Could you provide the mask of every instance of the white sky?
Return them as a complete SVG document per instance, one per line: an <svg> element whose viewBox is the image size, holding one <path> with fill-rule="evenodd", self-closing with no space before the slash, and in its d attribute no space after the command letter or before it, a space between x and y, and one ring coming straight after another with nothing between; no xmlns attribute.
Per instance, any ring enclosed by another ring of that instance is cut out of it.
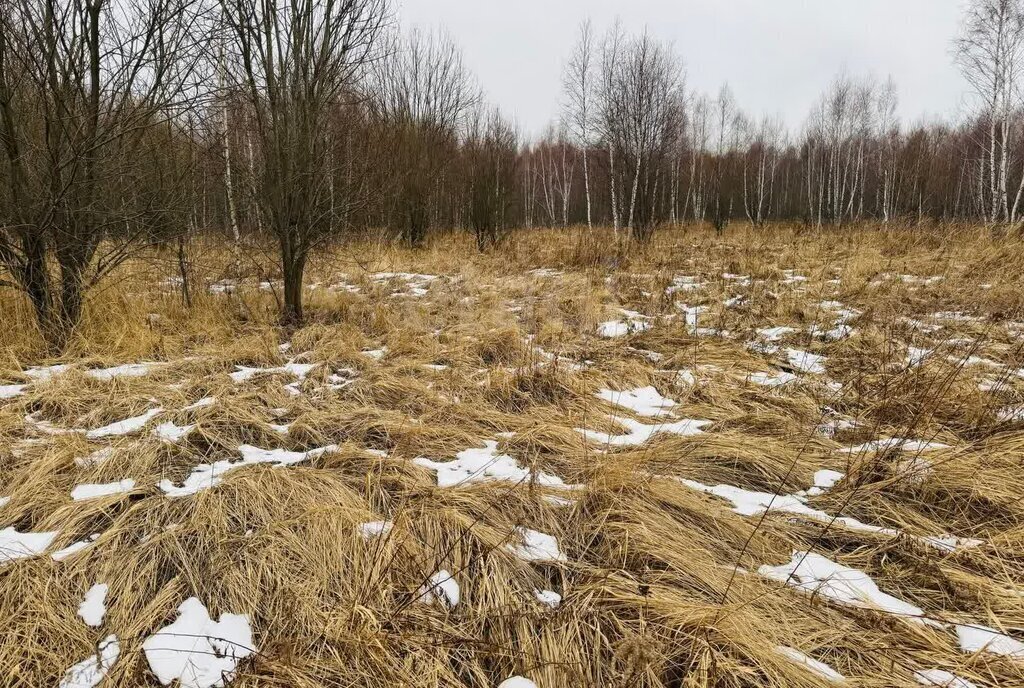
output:
<svg viewBox="0 0 1024 688"><path fill-rule="evenodd" d="M573 47L581 20L590 17L599 36L620 16L627 30L648 30L660 39L672 41L685 64L688 88L712 94L728 81L740 106L751 115L780 114L792 129L799 129L812 105L837 72L844 68L853 76L872 74L883 80L891 74L899 88L901 117L910 121L960 113L967 87L951 61L950 44L957 31L965 0L395 0L401 25L446 29L463 49L466 61L478 78L489 100L515 119L526 134L538 134L559 113L562 68Z"/></svg>

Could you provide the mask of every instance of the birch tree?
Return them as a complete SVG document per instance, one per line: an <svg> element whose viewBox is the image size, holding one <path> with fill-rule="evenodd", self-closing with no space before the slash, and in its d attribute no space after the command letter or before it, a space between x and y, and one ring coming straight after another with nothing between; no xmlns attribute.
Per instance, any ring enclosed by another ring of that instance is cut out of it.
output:
<svg viewBox="0 0 1024 688"><path fill-rule="evenodd" d="M594 94L594 43L592 23L588 20L581 25L576 46L563 74L563 86L566 98L563 120L575 143L582 151L582 167L586 208L586 218L588 229L593 227L588 153L593 143Z"/></svg>

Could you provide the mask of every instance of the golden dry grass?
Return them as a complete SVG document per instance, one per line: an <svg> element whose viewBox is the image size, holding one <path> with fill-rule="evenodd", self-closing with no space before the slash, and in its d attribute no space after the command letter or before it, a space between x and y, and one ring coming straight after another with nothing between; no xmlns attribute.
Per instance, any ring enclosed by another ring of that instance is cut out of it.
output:
<svg viewBox="0 0 1024 688"><path fill-rule="evenodd" d="M181 601L195 595L217 616L226 611L250 616L256 652L239 665L231 686L495 686L511 675L529 676L539 686L826 686L827 680L773 650L780 645L797 648L865 687L917 685L915 671L942 668L983 687L1024 685L1024 658L961 651L950 623L983 624L1024 640L1024 427L998 412L1024 403L1024 242L979 229L802 231L783 227L712 234L698 229L660 231L650 247L617 250L609 232L522 231L490 254L475 254L469 237L449 234L418 252L360 240L317 256L308 276L309 325L290 334L275 327L275 295L258 286L275 268L257 257L246 261L234 293L211 293L205 288L231 274L230 253L215 245L196 246L196 301L189 310L163 281L175 273L169 256L141 257L93 293L61 376L34 382L22 371L45 362L24 301L0 293L0 384L27 384L25 394L0 402L0 529L58 533L51 551L97 534L94 544L60 563L43 554L0 565L0 684L16 686L57 685L67 668L94 653L98 640L116 633L122 652L103 686L157 685L141 645L172 620ZM923 609L935 626L829 601L757 575L759 566L788 563L793 551L812 551L869 574L883 591ZM679 402L678 417L713 421L701 435L658 434L642 445L611 450L585 441L576 428L621 432L617 418L643 419L597 399L596 391L650 386ZM816 509L903 531L902 535L858 531L782 513L740 516L727 501L686 487L678 478L785 495L809 488L821 468L844 472L846 479L808 502ZM528 469L583 486L569 493L534 480L441 487L415 457L444 461L489 439ZM162 478L180 482L199 464L236 458L242 444L299 451L335 444L338 449L288 467L251 466L228 473L216 487L171 500L157 486ZM827 356L826 372L776 389L750 383L750 373L791 369L784 355L751 349L758 327L793 326L780 344ZM91 440L80 433L49 435L25 416L63 428L97 428L159 407L165 411L141 433ZM556 536L566 561L528 563L511 553L521 526ZM440 568L454 573L463 598L452 610L415 600L421 585ZM807 328L835 320L823 300L857 309L852 336L831 343L810 337ZM291 394L287 372L233 382L235 366L271 367L293 360L317 365ZM610 340L594 335L598 323L618 318L621 307L648 315L651 329ZM90 629L76 614L85 592L98 581L110 585L103 627ZM948 444L936 451L840 452L881 436ZM143 376L96 380L86 370L143 360L163 363ZM75 485L136 480L125 494L72 502ZM422 296L410 295L406 278L374 279L381 271L437 274ZM913 536L977 537L983 544L945 553ZM167 420L196 429L178 444L153 437L152 427ZM971 313L930 333L911 322L939 312ZM695 335L678 306L707 306L698 326L729 333ZM695 276L705 288L666 294L674 276ZM393 521L387 537L363 538L360 523ZM921 366L906 365L907 345L936 350ZM860 423L831 435L818 428L838 415ZM561 593L557 610L536 602L534 589ZM108 445L114 452L98 466L75 462ZM679 370L691 370L697 384L679 381ZM751 276L746 286L722 273ZM809 279L788 283L786 269ZM184 410L206 396L213 405Z"/></svg>

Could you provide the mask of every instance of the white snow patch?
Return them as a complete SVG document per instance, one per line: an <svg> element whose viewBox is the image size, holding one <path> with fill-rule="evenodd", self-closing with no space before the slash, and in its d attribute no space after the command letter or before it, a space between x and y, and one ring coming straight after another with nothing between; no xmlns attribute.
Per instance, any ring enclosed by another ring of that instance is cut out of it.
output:
<svg viewBox="0 0 1024 688"><path fill-rule="evenodd" d="M163 364L158 363L144 362L142 363L128 364L116 366L108 368L88 370L84 373L88 376L101 381L109 381L116 378L125 377L131 378L144 376L149 374L155 368Z"/></svg>
<svg viewBox="0 0 1024 688"><path fill-rule="evenodd" d="M937 686L941 688L977 688L976 684L965 679L961 678L950 672L939 669L917 670L914 675L919 684L927 686Z"/></svg>
<svg viewBox="0 0 1024 688"><path fill-rule="evenodd" d="M895 438L882 438L855 446L839 449L839 453L850 454L855 454L871 452L881 452L893 449L897 449L907 452L921 452L948 449L949 445L936 442Z"/></svg>
<svg viewBox="0 0 1024 688"><path fill-rule="evenodd" d="M74 501L82 501L125 493L132 491L135 487L136 481L132 479L125 479L117 482L102 484L84 484L76 486L71 492L71 496Z"/></svg>
<svg viewBox="0 0 1024 688"><path fill-rule="evenodd" d="M760 338L766 341L773 342L777 342L784 338L786 335L797 332L798 330L794 328L786 326L780 326L776 327L758 329L757 333Z"/></svg>
<svg viewBox="0 0 1024 688"><path fill-rule="evenodd" d="M241 461L222 460L209 464L201 464L195 467L190 475L185 479L180 487L174 485L172 481L164 479L157 485L168 497L175 498L195 494L202 490L211 488L219 484L228 472L248 466L259 464L270 464L280 467L292 465L339 449L334 445L303 452L293 452L279 449L275 450L268 450L242 444L238 449L243 457Z"/></svg>
<svg viewBox="0 0 1024 688"><path fill-rule="evenodd" d="M109 585L101 583L92 586L87 592L83 601L80 605L78 611L78 616L81 617L86 624L92 627L97 627L101 626L106 612L105 600L108 593Z"/></svg>
<svg viewBox="0 0 1024 688"><path fill-rule="evenodd" d="M627 434L618 435L578 428L576 430L585 436L586 440L600 444L616 447L642 445L656 435L662 433L686 436L701 434L704 427L711 425L713 421L686 419L671 423L648 425L626 418L616 419L615 423L627 428Z"/></svg>
<svg viewBox="0 0 1024 688"><path fill-rule="evenodd" d="M0 385L0 400L11 399L23 395L27 386L28 385L16 384L11 385Z"/></svg>
<svg viewBox="0 0 1024 688"><path fill-rule="evenodd" d="M59 684L59 688L94 688L101 683L118 658L120 651L119 642L116 635L109 635L98 645L98 653L70 667L65 673Z"/></svg>
<svg viewBox="0 0 1024 688"><path fill-rule="evenodd" d="M164 411L159 407L150 410L139 416L119 421L103 427L85 432L88 439L98 439L113 436L120 436L134 433L140 431L151 420Z"/></svg>
<svg viewBox="0 0 1024 688"><path fill-rule="evenodd" d="M371 539L375 537L388 535L393 527L392 521L374 521L360 524L358 527L359 534L366 539Z"/></svg>
<svg viewBox="0 0 1024 688"><path fill-rule="evenodd" d="M517 531L523 540L523 544L510 544L506 547L511 553L523 560L533 562L566 562L566 555L560 550L556 537L538 531L518 526Z"/></svg>
<svg viewBox="0 0 1024 688"><path fill-rule="evenodd" d="M556 591L535 589L534 591L534 595L538 602L553 609L558 608L562 601L562 596Z"/></svg>
<svg viewBox="0 0 1024 688"><path fill-rule="evenodd" d="M785 352L791 366L799 372L815 374L825 374L825 367L826 357L797 349L786 349Z"/></svg>
<svg viewBox="0 0 1024 688"><path fill-rule="evenodd" d="M263 375L280 374L289 374L299 379L300 381L305 379L312 370L316 368L318 364L304 364L291 361L282 366L267 368L255 368L236 365L236 371L230 374L231 379L236 383L243 383L255 377Z"/></svg>
<svg viewBox="0 0 1024 688"><path fill-rule="evenodd" d="M960 646L963 651L968 653L987 652L993 654L1008 656L1014 659L1024 660L1024 643L1002 633L994 628L978 625L957 625L956 630Z"/></svg>
<svg viewBox="0 0 1024 688"><path fill-rule="evenodd" d="M57 561L63 561L78 554L78 553L92 545L99 537L99 534L93 534L89 539L82 541L75 542L68 546L51 554L51 558Z"/></svg>
<svg viewBox="0 0 1024 688"><path fill-rule="evenodd" d="M483 448L470 448L457 453L455 461L439 462L422 457L414 458L414 464L436 471L438 487L452 487L471 483L492 481L522 483L530 482L535 479L538 484L545 487L567 489L571 487L565 484L563 480L557 476L542 472L535 474L528 469L521 466L513 457L498 453L498 442L491 440L486 440Z"/></svg>
<svg viewBox="0 0 1024 688"><path fill-rule="evenodd" d="M620 407L626 408L641 416L648 417L662 417L671 415L670 409L677 405L676 401L662 396L654 386L648 386L631 390L616 391L608 389L602 389L597 394L598 398Z"/></svg>
<svg viewBox="0 0 1024 688"><path fill-rule="evenodd" d="M176 443L181 441L195 429L196 425L191 425L179 426L172 422L166 422L161 424L154 429L154 435L167 442L172 443Z"/></svg>
<svg viewBox="0 0 1024 688"><path fill-rule="evenodd" d="M802 652L794 648L786 646L776 646L775 651L796 663L803 666L813 673L832 682L840 683L845 681L845 677L836 671L830 666L822 662L816 660Z"/></svg>
<svg viewBox="0 0 1024 688"><path fill-rule="evenodd" d="M770 387L780 387L797 382L799 378L794 374L783 371L778 371L774 372L758 372L752 373L747 376L747 381L761 386Z"/></svg>
<svg viewBox="0 0 1024 688"><path fill-rule="evenodd" d="M74 463L80 468L88 468L100 465L110 459L113 455L115 451L113 447L104 447L89 454L88 456L75 458Z"/></svg>
<svg viewBox="0 0 1024 688"><path fill-rule="evenodd" d="M457 606L460 600L460 586L449 571L442 569L433 575L417 594L417 599L430 604L440 602L450 608Z"/></svg>
<svg viewBox="0 0 1024 688"><path fill-rule="evenodd" d="M531 680L521 676L513 676L503 681L497 688L537 688L536 684Z"/></svg>
<svg viewBox="0 0 1024 688"><path fill-rule="evenodd" d="M0 531L0 564L7 563L18 559L41 555L50 546L59 533L55 531L49 532L34 532L19 533L13 526Z"/></svg>
<svg viewBox="0 0 1024 688"><path fill-rule="evenodd" d="M818 594L841 604L881 611L931 625L939 625L924 617L924 611L911 604L882 592L874 581L863 571L843 566L813 552L794 551L791 562L778 566L763 565L758 569L759 574L767 578L788 584L806 592Z"/></svg>
<svg viewBox="0 0 1024 688"><path fill-rule="evenodd" d="M178 607L179 616L177 620L149 637L142 646L151 669L163 686L178 680L180 688L213 688L223 686L233 679L236 665L254 652L250 625L247 615L224 613L217 622L212 621L207 609L197 597L191 597Z"/></svg>

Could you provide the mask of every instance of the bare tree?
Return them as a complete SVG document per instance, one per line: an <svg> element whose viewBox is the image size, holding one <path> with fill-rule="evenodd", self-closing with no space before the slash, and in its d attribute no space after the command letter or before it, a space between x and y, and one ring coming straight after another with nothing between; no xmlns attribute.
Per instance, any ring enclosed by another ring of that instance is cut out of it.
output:
<svg viewBox="0 0 1024 688"><path fill-rule="evenodd" d="M979 100L987 131L985 162L978 170L983 176L978 185L987 191L986 205L988 222L1014 221L1020 195L1019 191L1011 213L1007 186L1013 145L1012 117L1018 94L1018 80L1024 54L1024 8L1019 0L973 0L967 9L961 33L954 43L956 60Z"/></svg>
<svg viewBox="0 0 1024 688"><path fill-rule="evenodd" d="M592 23L588 20L581 25L577 44L565 70L563 77L563 86L567 101L564 108L563 121L582 153L582 159L587 226L592 229L592 209L588 152L592 145L594 109L593 101L594 79L594 52Z"/></svg>
<svg viewBox="0 0 1024 688"><path fill-rule="evenodd" d="M175 117L192 104L207 29L203 6L194 0L148 0L144 3L115 0L22 0L6 3L0 22L0 180L0 263L12 277L7 284L24 291L32 303L40 329L51 348L62 349L80 319L85 291L139 248L157 240L157 229L166 229L167 203L171 201L140 154L156 130L177 140Z"/></svg>
<svg viewBox="0 0 1024 688"><path fill-rule="evenodd" d="M384 0L221 0L230 49L226 67L227 78L249 102L261 157L257 201L267 224L278 240L284 288L282 322L293 325L303 322L303 275L310 251L341 231L344 218L359 199L352 195L342 197L335 183L338 170L346 165L338 156L345 121L338 118L355 94L355 84L366 66L375 59L378 40L389 16Z"/></svg>
<svg viewBox="0 0 1024 688"><path fill-rule="evenodd" d="M399 220L404 238L410 245L419 246L425 240L442 167L451 161L467 114L479 98L479 92L463 62L461 53L451 39L444 34L424 33L415 29L404 38L394 37L387 58L378 62L374 71L372 104L389 132L391 173L397 187L396 199L399 205Z"/></svg>

